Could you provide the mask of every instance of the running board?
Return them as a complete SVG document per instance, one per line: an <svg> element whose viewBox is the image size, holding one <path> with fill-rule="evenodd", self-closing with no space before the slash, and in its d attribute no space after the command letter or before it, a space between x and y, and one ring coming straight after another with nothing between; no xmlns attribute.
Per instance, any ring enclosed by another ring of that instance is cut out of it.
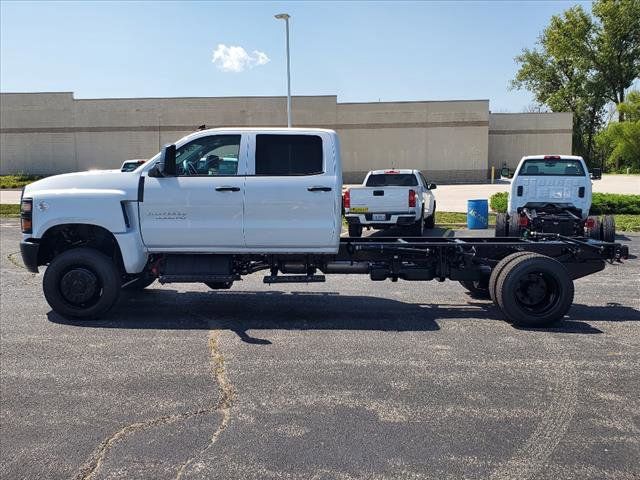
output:
<svg viewBox="0 0 640 480"><path fill-rule="evenodd" d="M304 283L325 282L325 275L271 275L269 276L265 276L263 281L267 284L278 283Z"/></svg>
<svg viewBox="0 0 640 480"><path fill-rule="evenodd" d="M159 283L163 284L170 283L196 283L219 282L230 282L241 279L239 275L217 275L195 274L170 274L168 275L161 275L159 278Z"/></svg>

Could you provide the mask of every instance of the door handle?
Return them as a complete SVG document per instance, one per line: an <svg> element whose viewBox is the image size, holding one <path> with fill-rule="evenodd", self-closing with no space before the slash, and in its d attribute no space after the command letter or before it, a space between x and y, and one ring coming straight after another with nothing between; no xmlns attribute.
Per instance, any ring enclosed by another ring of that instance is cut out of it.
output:
<svg viewBox="0 0 640 480"><path fill-rule="evenodd" d="M331 187L321 186L311 186L313 187L308 187L307 190L312 192L315 191L319 191L328 192L332 190L332 188Z"/></svg>
<svg viewBox="0 0 640 480"><path fill-rule="evenodd" d="M219 186L221 187L216 187L215 190L218 191L224 192L225 191L230 191L235 192L240 191L240 188L239 187L231 186Z"/></svg>

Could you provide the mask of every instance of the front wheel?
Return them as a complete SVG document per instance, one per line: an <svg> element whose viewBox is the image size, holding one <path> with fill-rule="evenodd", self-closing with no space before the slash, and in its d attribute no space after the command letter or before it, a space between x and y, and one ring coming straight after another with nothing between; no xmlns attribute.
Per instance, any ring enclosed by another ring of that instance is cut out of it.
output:
<svg viewBox="0 0 640 480"><path fill-rule="evenodd" d="M53 259L44 274L43 287L45 298L54 311L64 316L83 318L97 317L107 312L117 301L122 286L118 269L111 259L97 250L89 248L75 248L64 252Z"/></svg>

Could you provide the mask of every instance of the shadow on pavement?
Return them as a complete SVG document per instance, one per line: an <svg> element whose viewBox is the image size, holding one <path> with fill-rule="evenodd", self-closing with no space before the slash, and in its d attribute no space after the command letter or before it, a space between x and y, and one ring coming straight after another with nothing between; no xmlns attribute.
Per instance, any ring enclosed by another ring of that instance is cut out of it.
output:
<svg viewBox="0 0 640 480"><path fill-rule="evenodd" d="M501 313L490 301L474 299L470 295L467 303L410 303L384 298L342 295L334 292L231 291L221 292L182 292L150 289L135 295L124 295L119 305L101 320L67 319L54 312L48 312L48 320L54 323L92 328L149 329L183 330L188 329L223 329L233 331L247 343L266 344L271 342L251 337L246 333L250 330L351 330L374 331L439 331L438 321L459 320L489 320L504 321ZM531 331L590 334L603 332L586 322L593 321L619 322L628 321L640 321L640 311L614 302L603 306L591 306L574 304L567 318L551 328Z"/></svg>

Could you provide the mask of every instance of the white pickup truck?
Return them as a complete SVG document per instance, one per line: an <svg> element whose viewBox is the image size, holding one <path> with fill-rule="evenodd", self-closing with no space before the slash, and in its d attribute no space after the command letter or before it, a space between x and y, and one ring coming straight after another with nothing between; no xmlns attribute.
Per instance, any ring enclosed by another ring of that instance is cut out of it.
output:
<svg viewBox="0 0 640 480"><path fill-rule="evenodd" d="M331 130L274 128L254 129L231 128L200 131L182 138L131 172L97 171L57 175L25 186L21 200L22 260L29 271L36 272L44 265L43 288L45 297L56 314L81 318L97 317L114 307L122 289L139 290L154 282L203 283L214 289L227 289L244 276L264 271L264 283L323 282L326 274L365 274L375 281L457 280L477 295L493 298L509 321L528 326L546 326L562 318L573 303L573 279L599 271L610 261L628 257L625 245L593 241L593 249L566 239L473 239L417 237L397 238L341 238L341 162L338 136Z"/></svg>
<svg viewBox="0 0 640 480"><path fill-rule="evenodd" d="M506 168L500 173L506 177L511 177L511 184L508 202L507 212L498 214L496 220L496 236L507 236L518 237L535 233L553 233L568 236L581 237L586 236L611 242L615 241L615 223L613 215L606 215L601 219L596 216L588 216L592 203L592 180L602 178L599 169L590 173L582 157L565 155L533 155L522 158L513 174Z"/></svg>
<svg viewBox="0 0 640 480"><path fill-rule="evenodd" d="M361 187L356 187L346 190L343 196L345 214L350 237L361 237L363 227L379 229L384 229L396 226L408 227L412 235L422 236L425 228L432 229L435 223L436 200L432 192L437 186L433 183L429 183L419 170L406 169L371 170L366 176Z"/></svg>

